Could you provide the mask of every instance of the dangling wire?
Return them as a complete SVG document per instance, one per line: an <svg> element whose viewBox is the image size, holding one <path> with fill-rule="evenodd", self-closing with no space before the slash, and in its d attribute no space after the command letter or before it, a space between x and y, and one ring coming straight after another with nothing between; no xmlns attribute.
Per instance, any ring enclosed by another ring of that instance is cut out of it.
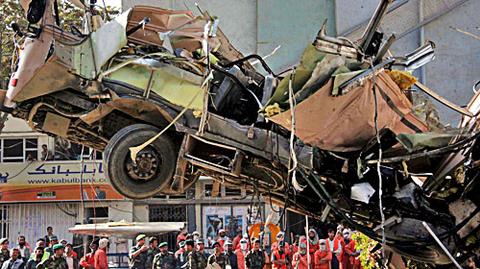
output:
<svg viewBox="0 0 480 269"><path fill-rule="evenodd" d="M379 182L379 188L378 186L379 192L378 194L379 198L379 209L381 217L381 225L380 223L381 231L381 236L382 242L381 240L382 247L381 251L382 255L381 266L383 267L385 256L385 247L386 243L385 228L385 217L383 209L383 201L382 197L383 193L383 180L381 170L381 161L383 152L382 150L378 124L378 104L376 88L376 76L375 71L373 67L373 63L369 62L373 72L372 75L372 87L374 99L374 120L375 134L378 146L378 160L376 168L377 173Z"/></svg>

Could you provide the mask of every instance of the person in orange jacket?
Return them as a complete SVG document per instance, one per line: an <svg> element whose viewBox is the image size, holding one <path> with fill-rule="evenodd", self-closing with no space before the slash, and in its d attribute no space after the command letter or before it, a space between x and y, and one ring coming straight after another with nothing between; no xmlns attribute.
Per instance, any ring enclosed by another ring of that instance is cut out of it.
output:
<svg viewBox="0 0 480 269"><path fill-rule="evenodd" d="M314 257L308 253L307 252L307 241L305 237L302 237L303 240L299 240L298 247L298 251L293 255L292 262L292 269L309 269L308 262L309 258L310 260L310 264L314 264Z"/></svg>
<svg viewBox="0 0 480 269"><path fill-rule="evenodd" d="M292 254L290 250L290 246L289 244L285 242L285 236L284 232L278 232L276 236L276 242L272 243L271 248L271 252L275 251L277 248L279 243L282 242L284 243L284 250L286 255L290 258L292 257Z"/></svg>
<svg viewBox="0 0 480 269"><path fill-rule="evenodd" d="M315 255L314 254L319 248L319 244L318 246L319 240L319 238L317 233L313 228L308 231L308 237L309 251L311 255Z"/></svg>
<svg viewBox="0 0 480 269"><path fill-rule="evenodd" d="M235 253L237 257L238 269L246 269L245 258L245 257L249 251L248 243L247 239L243 238L239 241L239 249L238 247L235 251Z"/></svg>
<svg viewBox="0 0 480 269"><path fill-rule="evenodd" d="M356 250L355 246L355 242L351 237L352 233L350 229L345 229L343 232L344 239L345 245L344 252L343 250L342 263L343 269L353 269L355 266L356 261L355 256L356 258L359 254Z"/></svg>
<svg viewBox="0 0 480 269"><path fill-rule="evenodd" d="M274 249L274 252L273 250L271 255L272 269L285 269L290 268L290 264L288 255L286 254L285 247L285 242L281 241L277 244L275 251Z"/></svg>
<svg viewBox="0 0 480 269"><path fill-rule="evenodd" d="M327 243L325 239L321 239L320 241L319 239L319 248L315 253L314 258L315 264L314 269L331 269L332 251L331 253L328 247L327 248Z"/></svg>

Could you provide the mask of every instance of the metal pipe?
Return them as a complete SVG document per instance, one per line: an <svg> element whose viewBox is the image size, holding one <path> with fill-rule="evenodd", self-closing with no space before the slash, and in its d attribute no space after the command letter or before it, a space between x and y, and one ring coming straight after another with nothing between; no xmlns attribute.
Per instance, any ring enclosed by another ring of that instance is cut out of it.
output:
<svg viewBox="0 0 480 269"><path fill-rule="evenodd" d="M360 39L360 46L365 52L369 45L374 35L387 10L388 5L394 0L381 0L378 5L364 32L361 38Z"/></svg>
<svg viewBox="0 0 480 269"><path fill-rule="evenodd" d="M421 66L420 69L420 82L424 84L426 84L426 71L425 66ZM422 22L424 19L424 15L423 0L419 0L419 22ZM420 31L419 38L420 40L419 45L421 46L424 44L425 40L425 30L423 25L421 26L420 27Z"/></svg>
<svg viewBox="0 0 480 269"><path fill-rule="evenodd" d="M462 269L462 267L460 265L454 258L449 251L436 235L430 227L424 220L422 223L423 225L430 234L435 240L437 243L442 249L448 257L454 264L458 269Z"/></svg>

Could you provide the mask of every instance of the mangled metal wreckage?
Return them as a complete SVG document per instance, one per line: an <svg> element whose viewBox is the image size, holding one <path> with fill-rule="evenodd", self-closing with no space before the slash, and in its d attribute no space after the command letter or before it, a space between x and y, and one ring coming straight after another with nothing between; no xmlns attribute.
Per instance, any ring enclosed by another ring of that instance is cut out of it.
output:
<svg viewBox="0 0 480 269"><path fill-rule="evenodd" d="M54 0L36 1L23 0L22 4L28 12L29 28L26 34L14 24L17 39L23 39L8 89L1 92L2 111L26 120L33 129L103 151L107 175L115 189L127 197L135 199L147 198L159 193L179 193L191 186L200 175L209 176L226 184L240 185L286 205L291 209L318 217L342 218L355 228L380 241L379 187L381 185L386 243L395 251L418 260L442 264L451 262L423 227L422 222L427 222L446 246L460 258L479 249L479 200L478 191L480 158L477 115L480 110L480 94L476 94L467 107L459 107L443 99L406 72L425 64L433 58L433 43L429 43L408 55L401 57L385 57L394 37L382 42L383 35L377 28L390 1L381 1L362 38L354 42L344 38L328 37L322 27L313 43L307 46L297 66L279 74L274 73L259 55L244 56L233 47L218 27L218 21L206 13L196 17L189 11L176 11L138 5L104 24L92 6L83 6L87 12L86 31L60 29L54 10ZM446 131L431 125L412 110L411 85L460 113L461 122L458 128ZM253 61L261 68L260 72L254 68ZM72 1L81 7L82 2Z"/></svg>

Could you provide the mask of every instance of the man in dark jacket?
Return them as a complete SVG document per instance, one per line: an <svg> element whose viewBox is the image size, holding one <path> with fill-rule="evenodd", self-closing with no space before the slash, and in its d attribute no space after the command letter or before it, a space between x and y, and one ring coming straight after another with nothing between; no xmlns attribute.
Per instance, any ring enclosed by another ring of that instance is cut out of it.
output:
<svg viewBox="0 0 480 269"><path fill-rule="evenodd" d="M155 237L150 237L149 242L149 248L147 251L147 257L146 268L148 269L152 268L152 265L154 257L160 252L158 248L158 239Z"/></svg>
<svg viewBox="0 0 480 269"><path fill-rule="evenodd" d="M160 252L156 254L153 260L153 265L152 269L172 269L176 268L176 264L177 262L175 258L173 253L168 251L168 246L167 242L163 242L159 244L159 248Z"/></svg>
<svg viewBox="0 0 480 269"><path fill-rule="evenodd" d="M0 268L1 268L4 262L10 258L10 253L8 248L9 242L7 238L1 238L0 241Z"/></svg>
<svg viewBox="0 0 480 269"><path fill-rule="evenodd" d="M229 259L230 263L232 269L238 269L238 265L237 256L234 251L233 244L231 241L227 240L224 244L225 254Z"/></svg>
<svg viewBox="0 0 480 269"><path fill-rule="evenodd" d="M44 251L43 248L39 247L36 247L34 253L34 257L29 259L26 264L25 269L36 269L36 266L41 262L44 255Z"/></svg>
<svg viewBox="0 0 480 269"><path fill-rule="evenodd" d="M196 249L190 253L187 259L188 259L187 265L186 269L205 269L207 265L207 261L208 257L209 256L205 255L204 248L204 241L200 239L197 239L196 244Z"/></svg>
<svg viewBox="0 0 480 269"><path fill-rule="evenodd" d="M245 258L245 261L247 268L252 269L261 269L264 267L266 260L266 254L260 248L260 240L258 239L254 239L253 242L253 249L249 251Z"/></svg>
<svg viewBox="0 0 480 269"><path fill-rule="evenodd" d="M230 265L230 261L226 254L223 252L219 242L215 242L213 245L214 249L214 253L210 255L207 261L208 264L211 265L216 266L213 264L217 264L221 269L226 269L226 265Z"/></svg>
<svg viewBox="0 0 480 269"><path fill-rule="evenodd" d="M64 257L64 249L65 247L61 244L56 244L52 246L52 250L54 254L52 255L46 260L42 262L37 265L36 269L68 269L68 265L67 262Z"/></svg>

